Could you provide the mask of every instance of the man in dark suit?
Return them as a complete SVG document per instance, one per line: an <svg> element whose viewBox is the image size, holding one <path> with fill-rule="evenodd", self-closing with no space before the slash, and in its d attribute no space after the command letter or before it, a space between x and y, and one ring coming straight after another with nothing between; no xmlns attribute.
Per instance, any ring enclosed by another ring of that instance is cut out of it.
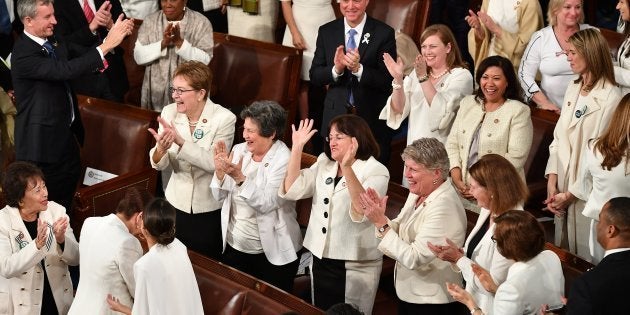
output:
<svg viewBox="0 0 630 315"><path fill-rule="evenodd" d="M114 21L123 11L119 0L81 0L81 4L76 0L58 0L54 1L55 15L58 24L55 28L55 35L61 38L64 42L69 43L69 60L84 55L87 51L91 50L105 38ZM128 91L129 85L123 58L124 51L119 46L111 53L106 55L107 67L100 69L95 69L71 81L76 93L121 102L124 98L124 94Z"/></svg>
<svg viewBox="0 0 630 315"><path fill-rule="evenodd" d="M610 200L602 208L596 228L598 241L606 251L604 257L596 267L575 280L569 292L568 307L568 314L572 315L579 314L600 314L604 315L625 314L630 313L630 301L628 297L627 287L630 282L630 197L618 197Z"/></svg>
<svg viewBox="0 0 630 315"><path fill-rule="evenodd" d="M364 12L370 0L340 0L340 10L344 17L325 24L319 28L314 57L310 71L311 83L317 86L329 85L324 103L322 123L320 129L322 137L328 136L328 123L336 116L350 112L355 113L365 119L371 127L380 147L380 154L379 161L385 162L389 159L392 131L378 116L392 91L391 84L393 79L389 73L383 61L383 54L388 53L396 60L396 47L394 31L391 27L382 22L370 17Z"/></svg>
<svg viewBox="0 0 630 315"><path fill-rule="evenodd" d="M17 113L15 127L15 143L16 159L33 162L43 170L48 189L48 199L58 202L69 210L80 172L79 149L78 144L83 142L83 129L75 95L69 83L70 80L93 70L103 67L103 56L112 51L133 29L133 21L119 18L102 44L88 51L81 57L69 60L66 45L54 39L53 32L56 22L52 0L18 0L18 11L24 26L24 31L15 43L12 58L12 75L16 101Z"/></svg>

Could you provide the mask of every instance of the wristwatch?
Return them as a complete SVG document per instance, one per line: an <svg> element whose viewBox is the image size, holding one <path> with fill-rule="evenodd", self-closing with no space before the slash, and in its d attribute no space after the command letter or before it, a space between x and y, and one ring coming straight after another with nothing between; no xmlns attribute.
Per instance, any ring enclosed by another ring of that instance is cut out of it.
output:
<svg viewBox="0 0 630 315"><path fill-rule="evenodd" d="M389 229L389 225L387 224L385 224L377 229L378 233L377 238L381 239L382 238L384 237L384 233Z"/></svg>

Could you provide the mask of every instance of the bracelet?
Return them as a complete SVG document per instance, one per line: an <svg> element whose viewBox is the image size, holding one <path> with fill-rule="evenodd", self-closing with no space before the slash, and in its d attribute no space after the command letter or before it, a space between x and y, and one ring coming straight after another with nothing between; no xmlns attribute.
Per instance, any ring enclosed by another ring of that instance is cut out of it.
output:
<svg viewBox="0 0 630 315"><path fill-rule="evenodd" d="M423 76L418 78L418 82L421 83L426 82L429 78L428 74L426 74Z"/></svg>
<svg viewBox="0 0 630 315"><path fill-rule="evenodd" d="M471 310L470 311L471 315L473 315L476 313L474 312L480 311L480 312L482 311L480 307L477 306L475 307Z"/></svg>
<svg viewBox="0 0 630 315"><path fill-rule="evenodd" d="M395 82L397 81L395 79L391 81L393 82L391 83L392 87L393 90L397 90L402 88L402 85Z"/></svg>

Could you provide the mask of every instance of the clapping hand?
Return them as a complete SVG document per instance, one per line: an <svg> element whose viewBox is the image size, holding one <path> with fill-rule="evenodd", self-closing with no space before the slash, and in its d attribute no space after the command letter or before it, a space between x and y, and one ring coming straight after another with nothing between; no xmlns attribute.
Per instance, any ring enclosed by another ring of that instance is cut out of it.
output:
<svg viewBox="0 0 630 315"><path fill-rule="evenodd" d="M450 239L446 238L447 245L436 245L430 242L427 242L428 247L435 256L442 260L452 263L456 263L460 258L464 256L463 249L458 246L453 242Z"/></svg>
<svg viewBox="0 0 630 315"><path fill-rule="evenodd" d="M486 12L480 11L478 12L477 13L478 19L491 33L495 35L495 37L500 37L502 29L501 28Z"/></svg>
<svg viewBox="0 0 630 315"><path fill-rule="evenodd" d="M344 57L344 63L346 67L347 68L353 73L355 73L359 71L360 67L360 55L357 48L353 49L348 49L345 54Z"/></svg>
<svg viewBox="0 0 630 315"><path fill-rule="evenodd" d="M477 305L476 304L471 294L465 290L460 286L456 284L446 282L446 286L449 293L456 301L460 302L465 305L470 309L475 308L473 307Z"/></svg>
<svg viewBox="0 0 630 315"><path fill-rule="evenodd" d="M425 77L427 74L427 66L426 61L423 55L422 54L418 54L415 59L414 62L414 67L416 74L417 78Z"/></svg>
<svg viewBox="0 0 630 315"><path fill-rule="evenodd" d="M215 167L215 174L220 181L224 179L226 167L226 159L228 159L227 150L227 146L223 140L219 140L214 146L214 156L213 156Z"/></svg>
<svg viewBox="0 0 630 315"><path fill-rule="evenodd" d="M69 222L68 218L66 217L61 217L54 222L53 227L53 233L55 237L58 244L60 244L64 243L65 239L65 233L67 229Z"/></svg>
<svg viewBox="0 0 630 315"><path fill-rule="evenodd" d="M351 143L350 147L346 150L341 162L341 164L342 172L344 167L351 167L354 162L356 159L356 155L358 148L358 143L356 138L355 137L351 137Z"/></svg>
<svg viewBox="0 0 630 315"><path fill-rule="evenodd" d="M373 223L379 226L382 226L387 223L387 219L385 215L386 207L388 196L380 197L378 193L372 188L368 188L365 192L360 194L361 206L359 207L355 207L355 212L362 214L366 217Z"/></svg>
<svg viewBox="0 0 630 315"><path fill-rule="evenodd" d="M293 146L302 149L304 146L312 137L317 131L316 129L312 129L314 123L313 119L307 119L303 120L300 120L297 130L294 124L292 124L292 142Z"/></svg>
<svg viewBox="0 0 630 315"><path fill-rule="evenodd" d="M480 22L479 18L475 12L471 10L469 10L469 15L465 17L466 22L470 25L469 26L475 30L475 35L479 40L483 40L485 38L485 34L481 26L481 22Z"/></svg>
<svg viewBox="0 0 630 315"><path fill-rule="evenodd" d="M383 56L383 60L386 67L391 76L396 80L398 84L401 84L404 75L403 70L404 72L404 64L402 59L399 55L396 61L394 61L390 54L384 52Z"/></svg>
<svg viewBox="0 0 630 315"><path fill-rule="evenodd" d="M183 38L181 37L180 24L178 23L173 25L172 24L171 33L171 45L175 46L179 49L183 43Z"/></svg>
<svg viewBox="0 0 630 315"><path fill-rule="evenodd" d="M156 132L152 127L147 130L153 135L156 142L158 151L163 154L167 152L170 148L174 142L175 138L175 135L170 128L164 128L160 133ZM158 121L160 121L161 117L158 117Z"/></svg>
<svg viewBox="0 0 630 315"><path fill-rule="evenodd" d="M38 250L42 248L45 244L47 240L49 232L48 231L48 224L44 221L38 218L37 233L37 235L35 241L36 246Z"/></svg>
<svg viewBox="0 0 630 315"><path fill-rule="evenodd" d="M474 273L477 277L484 288L487 291L491 293L495 293L498 287L498 286L494 281L491 275L488 271L477 264L472 264L471 266Z"/></svg>
<svg viewBox="0 0 630 315"><path fill-rule="evenodd" d="M96 12L92 20L89 24L89 27L92 32L94 32L100 27L105 27L109 29L114 25L110 11L112 6L110 1L105 1Z"/></svg>
<svg viewBox="0 0 630 315"><path fill-rule="evenodd" d="M344 51L345 47L343 45L339 45L341 46L338 46L335 52L333 63L334 61L334 64L335 72L340 75L343 73L346 67L345 60L345 55Z"/></svg>

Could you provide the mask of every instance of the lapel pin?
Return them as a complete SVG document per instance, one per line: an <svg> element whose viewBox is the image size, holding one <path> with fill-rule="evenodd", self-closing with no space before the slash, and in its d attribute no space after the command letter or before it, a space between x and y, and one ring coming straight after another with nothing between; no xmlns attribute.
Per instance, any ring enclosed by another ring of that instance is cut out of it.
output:
<svg viewBox="0 0 630 315"><path fill-rule="evenodd" d="M194 138L198 140L202 138L204 134L204 132L200 129L195 129L193 134Z"/></svg>
<svg viewBox="0 0 630 315"><path fill-rule="evenodd" d="M325 181L326 184L328 185L332 183L333 181L334 180L330 177L328 177Z"/></svg>
<svg viewBox="0 0 630 315"><path fill-rule="evenodd" d="M363 38L362 43L369 44L370 33L365 33L367 34L364 34Z"/></svg>

